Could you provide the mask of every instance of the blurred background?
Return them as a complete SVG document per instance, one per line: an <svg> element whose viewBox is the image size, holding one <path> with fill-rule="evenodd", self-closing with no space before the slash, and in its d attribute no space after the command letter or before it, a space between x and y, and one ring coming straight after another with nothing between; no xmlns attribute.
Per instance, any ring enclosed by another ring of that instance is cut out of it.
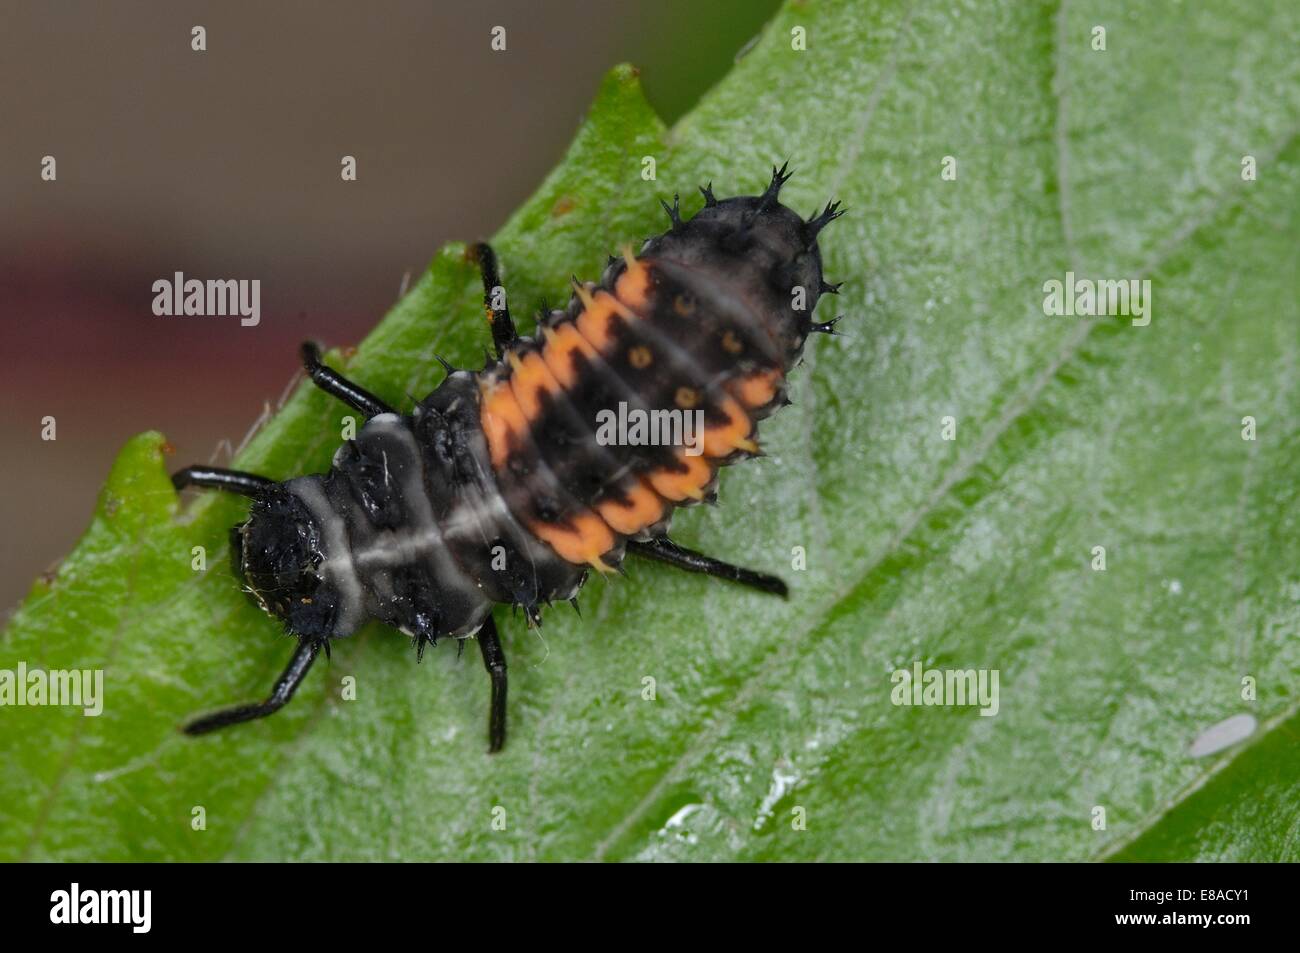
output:
<svg viewBox="0 0 1300 953"><path fill-rule="evenodd" d="M0 327L3 331L0 490L0 614L16 606L34 578L69 551L90 520L97 492L119 447L134 433L158 428L176 448L175 464L210 461L223 440L238 445L267 402L277 401L297 369L297 343L312 336L334 345L358 343L445 241L491 235L561 157L607 68L625 60L639 66L647 97L670 124L720 77L779 4L776 0L663 0L640 4L566 0L373 0L369 2L0 2ZM261 279L261 325L242 329L237 318L159 318L152 314L152 283L179 270L190 277ZM358 181L341 182L340 159L356 155ZM207 52L191 51L191 27L207 28ZM57 181L41 181L41 161L48 154L57 160ZM506 27L507 52L490 50L491 29ZM41 440L41 418L57 419L57 441Z"/></svg>

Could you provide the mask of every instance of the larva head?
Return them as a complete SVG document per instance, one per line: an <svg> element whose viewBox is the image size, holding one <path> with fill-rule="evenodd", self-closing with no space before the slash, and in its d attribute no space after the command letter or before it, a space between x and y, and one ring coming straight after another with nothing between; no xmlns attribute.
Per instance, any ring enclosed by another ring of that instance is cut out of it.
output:
<svg viewBox="0 0 1300 953"><path fill-rule="evenodd" d="M268 613L282 620L290 631L302 637L326 638L331 634L338 601L337 592L323 577L321 570L323 559L320 529L305 503L282 484L277 484L253 502L248 520L232 529L232 551L236 571L252 598Z"/></svg>

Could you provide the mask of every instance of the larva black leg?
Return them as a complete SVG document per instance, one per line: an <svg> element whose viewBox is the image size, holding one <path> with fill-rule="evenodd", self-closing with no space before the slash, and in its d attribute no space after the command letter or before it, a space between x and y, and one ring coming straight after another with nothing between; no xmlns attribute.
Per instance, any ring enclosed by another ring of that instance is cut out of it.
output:
<svg viewBox="0 0 1300 953"><path fill-rule="evenodd" d="M780 578L729 564L678 545L664 537L642 542L631 540L627 543L627 551L683 569L732 581L769 593L783 597L788 597L788 586Z"/></svg>
<svg viewBox="0 0 1300 953"><path fill-rule="evenodd" d="M184 733L191 735L201 735L231 725L264 717L277 711L289 701L303 680L320 650L322 644L314 640L303 640L299 645L288 665L275 684L269 697L264 702L230 707L196 719L184 726Z"/></svg>
<svg viewBox="0 0 1300 953"><path fill-rule="evenodd" d="M489 731L489 753L499 752L504 745L506 734L507 674L507 665L494 619L490 615L477 635L485 667L491 677L491 699Z"/></svg>
<svg viewBox="0 0 1300 953"><path fill-rule="evenodd" d="M498 359L502 357L506 349L518 340L518 335L510 313L503 286L500 281L496 256L491 246L484 242L480 242L471 247L471 252L479 264L484 290L484 302L491 321L491 331ZM500 303L500 308L494 307Z"/></svg>
<svg viewBox="0 0 1300 953"><path fill-rule="evenodd" d="M257 497L262 491L274 485L274 481L250 473L215 467L197 465L184 468L172 475L173 486L178 490L193 486L217 489L250 497Z"/></svg>
<svg viewBox="0 0 1300 953"><path fill-rule="evenodd" d="M347 379L337 372L323 363L321 351L318 345L308 340L301 347L301 354L304 366L313 383L325 392L347 404L367 418L386 413L396 413L385 402Z"/></svg>

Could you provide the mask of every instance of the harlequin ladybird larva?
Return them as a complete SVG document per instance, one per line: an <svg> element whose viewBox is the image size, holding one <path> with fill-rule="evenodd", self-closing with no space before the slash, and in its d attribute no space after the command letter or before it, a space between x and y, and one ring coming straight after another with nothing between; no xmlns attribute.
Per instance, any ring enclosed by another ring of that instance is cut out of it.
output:
<svg viewBox="0 0 1300 953"><path fill-rule="evenodd" d="M277 481L244 472L195 465L173 475L174 485L218 488L252 498L249 519L232 530L233 561L249 595L299 640L294 655L266 701L216 711L184 726L192 736L271 714L288 702L320 652L374 618L411 636L419 658L439 637L476 637L491 679L490 752L503 747L506 722L506 662L491 612L494 603L518 605L537 626L542 605L575 598L590 570L615 571L627 552L785 596L783 581L675 545L666 535L673 508L713 499L718 468L756 453L755 424L786 402L785 379L811 332L833 333L835 320L815 324L811 317L819 296L838 290L824 281L817 235L842 213L835 202L807 221L777 200L787 175L783 165L762 194L719 200L704 186L704 206L692 219L682 220L678 198L668 207L670 230L610 260L599 284L577 283L567 308L541 315L536 337L520 337L500 296L495 255L486 244L475 245L497 357L479 371L454 370L406 416L324 364L314 343L301 350L311 381L365 416L366 424L336 452L330 472ZM694 454L682 442L621 443L596 439L596 419L620 405L651 414L667 408L699 414L704 426Z"/></svg>

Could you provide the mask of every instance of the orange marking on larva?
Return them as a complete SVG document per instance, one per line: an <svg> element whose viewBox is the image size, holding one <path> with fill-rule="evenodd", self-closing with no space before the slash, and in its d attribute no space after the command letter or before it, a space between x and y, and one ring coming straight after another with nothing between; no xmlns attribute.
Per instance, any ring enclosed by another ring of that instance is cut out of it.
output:
<svg viewBox="0 0 1300 953"><path fill-rule="evenodd" d="M630 536L662 519L664 505L660 497L649 483L642 479L631 490L627 491L628 502L612 499L601 502L596 507L597 511L607 524L615 531L626 536Z"/></svg>
<svg viewBox="0 0 1300 953"><path fill-rule="evenodd" d="M743 351L744 347L742 343L733 330L727 330L724 334L722 340L722 346L728 353L735 354L739 354Z"/></svg>
<svg viewBox="0 0 1300 953"><path fill-rule="evenodd" d="M695 407L699 401L699 392L694 388L687 386L683 386L678 388L675 394L675 402L678 407L684 409L689 409Z"/></svg>
<svg viewBox="0 0 1300 953"><path fill-rule="evenodd" d="M535 351L526 354L521 359L511 352L509 358L513 371L510 381L510 386L523 413L529 420L535 420L541 413L541 393L554 394L562 389L560 384L551 373L543 357Z"/></svg>
<svg viewBox="0 0 1300 953"><path fill-rule="evenodd" d="M508 428L504 420L487 412L485 406L481 410L481 424L489 447L491 460L494 466L498 468L503 464L508 454L509 448Z"/></svg>
<svg viewBox="0 0 1300 953"><path fill-rule="evenodd" d="M630 246L625 245L622 251L626 267L625 271L620 275L615 285L615 291L619 299L633 309L643 308L649 297L650 279L648 267L632 255Z"/></svg>
<svg viewBox="0 0 1300 953"><path fill-rule="evenodd" d="M534 534L551 546L560 557L576 565L588 564L604 573L612 570L600 557L614 547L615 537L609 526L597 515L589 511L584 511L568 520L569 526L534 520L529 522L529 527Z"/></svg>
<svg viewBox="0 0 1300 953"><path fill-rule="evenodd" d="M574 322L581 333L596 350L603 351L609 346L613 336L613 319L618 302L611 296L603 292L595 296L580 286L575 285L584 308Z"/></svg>
<svg viewBox="0 0 1300 953"><path fill-rule="evenodd" d="M643 369L649 366L653 361L653 355L649 348L643 345L639 345L630 349L628 353L628 359L631 366L636 369Z"/></svg>
<svg viewBox="0 0 1300 953"><path fill-rule="evenodd" d="M543 358L552 374L561 386L567 388L572 386L576 378L576 371L573 364L573 354L576 350L589 360L596 356L596 351L579 330L571 323L566 322L555 327L543 329L546 345L542 353Z"/></svg>
<svg viewBox="0 0 1300 953"><path fill-rule="evenodd" d="M782 376L781 370L773 368L754 372L734 383L730 389L746 407L753 409L767 406L775 399Z"/></svg>
<svg viewBox="0 0 1300 953"><path fill-rule="evenodd" d="M714 427L706 428L704 435L704 452L707 456L716 458L727 457L733 450L742 449L751 452L757 452L757 445L748 439L753 427L751 419L741 406L733 398L725 397L721 405L721 410L728 418L727 422Z"/></svg>
<svg viewBox="0 0 1300 953"><path fill-rule="evenodd" d="M518 404L508 381L500 381L491 385L480 383L481 404L480 413L480 422L489 446L491 461L495 468L500 468L505 462L511 449L511 436L526 433L528 428L528 419Z"/></svg>
<svg viewBox="0 0 1300 953"><path fill-rule="evenodd" d="M605 291L601 291L596 294L597 301L604 299L608 300L613 310L626 320L630 322L638 319L639 315L631 309L625 301L615 295L612 295Z"/></svg>
<svg viewBox="0 0 1300 953"><path fill-rule="evenodd" d="M698 500L703 499L705 487L713 477L713 470L709 463L701 456L689 456L683 451L679 451L676 458L687 467L685 472L663 469L650 472L647 478L656 491L668 501L678 502L688 498Z"/></svg>
<svg viewBox="0 0 1300 953"><path fill-rule="evenodd" d="M636 320L637 316L622 301L605 291L601 290L594 295L579 286L575 285L579 290L579 297L584 305L583 311L577 316L575 323L579 330L592 346L602 352L607 352L614 335L613 319L616 314L628 322Z"/></svg>

